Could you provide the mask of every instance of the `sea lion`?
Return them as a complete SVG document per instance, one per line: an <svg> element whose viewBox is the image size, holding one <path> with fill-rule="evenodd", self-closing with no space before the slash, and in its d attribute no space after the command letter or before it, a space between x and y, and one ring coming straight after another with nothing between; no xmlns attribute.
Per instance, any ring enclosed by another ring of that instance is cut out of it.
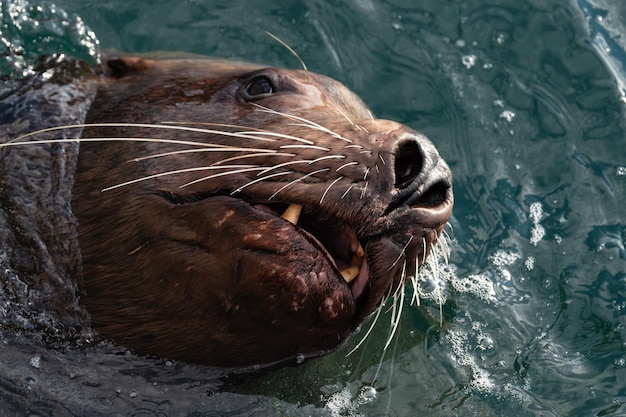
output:
<svg viewBox="0 0 626 417"><path fill-rule="evenodd" d="M91 316L93 327L101 334L135 351L195 363L228 367L264 365L322 354L336 348L424 262L451 215L453 201L451 171L427 137L397 122L375 119L361 99L335 80L303 70L285 70L235 62L204 59L155 60L138 57L107 58L82 133L71 206L78 220L78 238L82 259L82 275L79 280L80 299Z"/></svg>

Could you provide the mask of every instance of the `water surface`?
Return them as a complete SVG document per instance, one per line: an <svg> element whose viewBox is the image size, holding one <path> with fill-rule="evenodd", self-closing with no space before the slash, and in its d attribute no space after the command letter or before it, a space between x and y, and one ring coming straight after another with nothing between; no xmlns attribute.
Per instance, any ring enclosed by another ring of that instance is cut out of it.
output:
<svg viewBox="0 0 626 417"><path fill-rule="evenodd" d="M271 31L295 49L310 69L336 78L358 93L379 117L397 120L427 134L453 169L456 204L451 226L452 254L448 267L437 282L445 299L443 306L425 296L422 307L405 306L399 329L386 352L381 351L389 335L389 316L380 318L372 334L353 355L345 356L361 335L335 353L299 366L223 378L204 368L136 356L112 346L65 352L36 346L30 341L4 340L0 373L0 409L30 411L44 415L149 415L517 416L626 415L626 248L626 182L624 4L618 0L335 1L118 1L59 0L51 4L10 0L2 5L2 42L14 52L0 62L1 72L15 76L29 72L40 55L60 52L94 62L99 47L134 52L161 50L182 51L297 68L299 61L264 32Z"/></svg>

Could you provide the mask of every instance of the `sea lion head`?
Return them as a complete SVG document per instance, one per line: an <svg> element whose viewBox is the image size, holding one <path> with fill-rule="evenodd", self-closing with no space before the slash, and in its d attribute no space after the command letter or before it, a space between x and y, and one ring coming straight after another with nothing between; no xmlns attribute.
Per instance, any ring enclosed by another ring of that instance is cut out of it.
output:
<svg viewBox="0 0 626 417"><path fill-rule="evenodd" d="M453 203L450 170L427 137L397 122L375 119L360 98L334 79L302 70L287 70L213 60L151 60L139 58L109 59L83 133L72 203L79 225L79 240L83 261L81 299L92 316L93 325L101 334L137 351L184 361L221 366L242 366L266 364L324 353L338 346L422 265L450 217Z"/></svg>

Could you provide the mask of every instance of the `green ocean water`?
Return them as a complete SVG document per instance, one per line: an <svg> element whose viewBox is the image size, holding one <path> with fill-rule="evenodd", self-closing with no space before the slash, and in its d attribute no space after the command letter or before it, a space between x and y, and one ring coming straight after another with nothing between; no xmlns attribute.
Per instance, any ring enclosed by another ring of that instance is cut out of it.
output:
<svg viewBox="0 0 626 417"><path fill-rule="evenodd" d="M452 252L446 276L434 283L445 299L440 311L437 302L425 298L423 308L405 305L401 323L387 351L382 352L389 333L389 317L382 317L365 344L346 358L352 344L330 355L295 366L255 374L229 375L217 386L212 375L201 367L157 361L106 349L82 355L66 354L6 339L0 347L0 409L15 415L177 415L484 416L626 416L626 72L626 4L619 0L327 1L120 1L57 0L53 3L1 0L0 74L15 79L33 70L39 56L60 53L95 62L100 48L131 52L181 51L296 68L300 63L265 31L275 34L297 51L310 70L336 78L360 95L378 117L396 120L428 135L452 168L456 203L450 230Z"/></svg>

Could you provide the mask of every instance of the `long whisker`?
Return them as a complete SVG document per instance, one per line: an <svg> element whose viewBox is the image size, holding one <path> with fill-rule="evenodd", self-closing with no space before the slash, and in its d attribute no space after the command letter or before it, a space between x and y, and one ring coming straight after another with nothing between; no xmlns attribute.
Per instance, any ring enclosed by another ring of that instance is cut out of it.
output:
<svg viewBox="0 0 626 417"><path fill-rule="evenodd" d="M4 146L15 143L22 143L20 141L38 134L62 130L67 129L97 127L122 127L145 128L155 129L176 130L180 131L213 134L232 137L240 137L265 141L274 141L270 138L264 138L253 136L253 134L267 134L273 132L251 132L240 134L237 132L227 132L219 130L209 129L203 129L186 126L167 124L121 123L94 123L90 124L81 124L57 126L38 130L19 136L4 144ZM178 141L174 140L168 143L191 144L201 146L207 146L211 145L203 142ZM57 141L85 141L81 138L79 139L63 139ZM39 141L34 141L26 143L39 143ZM150 141L150 139L141 138L145 141ZM290 137L290 139L296 139L296 137ZM131 138L140 141L139 138Z"/></svg>
<svg viewBox="0 0 626 417"><path fill-rule="evenodd" d="M228 158L213 163L210 165L217 166L227 162L231 162L237 160L252 158L263 156L263 157L268 156L278 156L291 157L295 157L298 155L290 153L284 153L279 152L271 154L251 153L253 154L240 155Z"/></svg>
<svg viewBox="0 0 626 417"><path fill-rule="evenodd" d="M306 164L311 165L318 162L328 159L345 159L345 155L330 155L318 158L312 160L304 160L290 161L275 165L266 169L266 170L259 173L256 175L262 175L270 171L287 166L297 164Z"/></svg>
<svg viewBox="0 0 626 417"><path fill-rule="evenodd" d="M244 135L261 135L274 136L279 138L288 139L312 145L314 144L314 142L300 137L290 135L264 129L251 127L242 125L237 125L217 123L201 122L162 122L168 124L178 125L187 124L214 126L231 128L236 129L246 129L249 131L241 131L235 132Z"/></svg>
<svg viewBox="0 0 626 417"><path fill-rule="evenodd" d="M303 127L307 127L322 131L331 135L339 139L352 143L352 141L325 127L308 119L286 113L274 110L260 105L256 103L251 103L256 106L258 111L279 115L293 120L299 121L304 123Z"/></svg>
<svg viewBox="0 0 626 417"><path fill-rule="evenodd" d="M144 181L165 176L174 175L184 173L217 169L249 167L255 167L253 168L247 168L243 170L239 170L244 172L248 171L252 171L261 169L265 169L265 167L257 167L253 165L231 165L233 166L205 167L201 167L187 168L183 169L164 172L143 177L132 180L107 187L101 190L103 192L109 191L118 188Z"/></svg>
<svg viewBox="0 0 626 417"><path fill-rule="evenodd" d="M397 258L395 260L387 270L388 271L395 267L395 266L405 254L407 248L411 242L414 236L410 235L408 240L406 244L405 244Z"/></svg>
<svg viewBox="0 0 626 417"><path fill-rule="evenodd" d="M348 166L352 166L360 164L359 163L355 161L351 162L349 162L340 166L340 167L335 170L335 172L338 172L342 169Z"/></svg>
<svg viewBox="0 0 626 417"><path fill-rule="evenodd" d="M61 138L41 140L35 140L19 142L14 142L12 141L0 144L0 148L12 146L32 145L41 144L63 143L80 142L80 143L89 142L141 142L162 143L195 146L210 148L214 148L223 150L232 148L231 146L190 141L186 141L173 139L145 138L123 137L101 137L99 138ZM270 150L260 149L260 151L271 153L277 152L274 150ZM241 148L237 151L241 149L248 150L245 148Z"/></svg>
<svg viewBox="0 0 626 417"><path fill-rule="evenodd" d="M309 71L308 70L304 62L296 52L287 44L279 38L271 33L267 31L265 31L265 33L281 44L284 47L297 58L301 65L305 71Z"/></svg>
<svg viewBox="0 0 626 417"><path fill-rule="evenodd" d="M129 160L128 162L137 162L145 160L188 153L211 152L257 152L252 154L242 155L226 159L221 162L251 157L266 156L295 156L294 154L282 153L265 149L245 148L229 147L227 148L213 148L189 149L167 152L140 157ZM212 164L216 165L217 163Z"/></svg>
<svg viewBox="0 0 626 417"><path fill-rule="evenodd" d="M251 181L243 185L231 192L231 195L235 194L242 191L245 188L256 183L265 181L265 180L276 177L281 176L288 175L293 173L293 171L286 171L284 172L280 172L264 176Z"/></svg>
<svg viewBox="0 0 626 417"><path fill-rule="evenodd" d="M343 199L354 186L354 184L350 184L349 188L343 193L345 194L342 194L341 199Z"/></svg>
<svg viewBox="0 0 626 417"><path fill-rule="evenodd" d="M293 123L289 125L292 126L297 126L304 127L323 132L324 133L328 134L335 138L345 141L349 143L353 143L353 141L323 126L317 124L301 123Z"/></svg>
<svg viewBox="0 0 626 417"><path fill-rule="evenodd" d="M256 167L254 168L247 168L224 172L218 173L201 178L188 182L179 186L179 188L184 188L194 184L215 178L242 173L249 172L266 169L266 167ZM217 169L230 168L229 166L212 166L207 168Z"/></svg>
<svg viewBox="0 0 626 417"><path fill-rule="evenodd" d="M333 107L333 109L346 119L350 124L359 130L361 130L361 127L357 125L337 106L335 107Z"/></svg>
<svg viewBox="0 0 626 417"><path fill-rule="evenodd" d="M367 181L362 189L361 193L360 198L361 199L365 198L366 193L369 183L368 181Z"/></svg>
<svg viewBox="0 0 626 417"><path fill-rule="evenodd" d="M402 275L401 273L402 278L401 282L393 297L394 300L393 305L395 306L397 298L400 297L400 303L397 310L395 309L393 310L391 322L392 327L386 343L383 350L386 350L391 342L399 326L400 320L405 298L403 285L401 284L404 280L406 272L406 262L404 262L403 266Z"/></svg>
<svg viewBox="0 0 626 417"><path fill-rule="evenodd" d="M342 179L345 177L341 176L336 179L329 185L321 196L319 204L321 205L327 193L328 193L332 186L333 186Z"/></svg>
<svg viewBox="0 0 626 417"><path fill-rule="evenodd" d="M290 182L284 186L282 187L274 193L268 198L268 201L275 197L276 195L285 189L292 185L302 181L307 178L314 175L322 172L326 172L330 170L330 168L323 168L318 170L309 173L297 179Z"/></svg>
<svg viewBox="0 0 626 417"><path fill-rule="evenodd" d="M315 143L312 141L295 136L269 131L239 131L232 133L236 133L244 137L256 138L259 136L266 136L292 140L306 144L311 145Z"/></svg>
<svg viewBox="0 0 626 417"><path fill-rule="evenodd" d="M363 344L370 334L374 328L377 322L382 310L383 310L384 298L381 301L381 303L377 309L377 311L373 321L365 335L363 337L355 347L346 354L346 357L351 355L354 352Z"/></svg>
<svg viewBox="0 0 626 417"><path fill-rule="evenodd" d="M188 125L209 126L229 128L236 129L245 129L257 132L267 132L268 130L251 126L239 125L222 123L208 122L186 121L182 122L174 121L163 121L162 124L169 125L184 125L182 126Z"/></svg>
<svg viewBox="0 0 626 417"><path fill-rule="evenodd" d="M282 145L281 147L280 145L280 149L309 149L325 151L330 151L330 149L329 148L313 145Z"/></svg>

